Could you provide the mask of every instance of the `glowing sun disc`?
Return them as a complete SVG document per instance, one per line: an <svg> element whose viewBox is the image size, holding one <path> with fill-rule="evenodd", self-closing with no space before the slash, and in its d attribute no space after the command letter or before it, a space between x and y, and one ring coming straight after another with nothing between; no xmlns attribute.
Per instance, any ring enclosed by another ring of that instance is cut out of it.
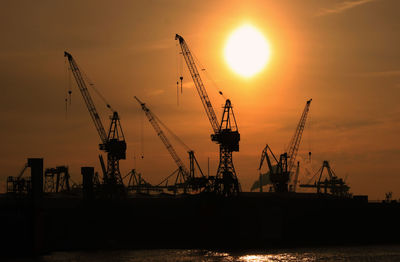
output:
<svg viewBox="0 0 400 262"><path fill-rule="evenodd" d="M269 45L263 34L250 25L242 26L232 33L227 41L224 52L225 60L233 71L242 76L247 78L256 74L262 70L268 62L270 55L270 50Z"/></svg>

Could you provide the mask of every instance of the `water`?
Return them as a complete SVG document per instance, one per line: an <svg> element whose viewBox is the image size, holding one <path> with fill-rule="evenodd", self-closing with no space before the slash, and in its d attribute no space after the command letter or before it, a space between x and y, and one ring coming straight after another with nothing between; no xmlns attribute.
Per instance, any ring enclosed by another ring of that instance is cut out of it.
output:
<svg viewBox="0 0 400 262"><path fill-rule="evenodd" d="M221 252L205 250L128 250L120 251L72 252L57 252L43 256L35 260L29 259L22 259L8 260L11 262L29 262L33 261L46 262L129 262L150 261L161 262L212 261L218 261L269 262L287 262L298 261L304 262L319 261L334 262L338 261L345 262L365 262L378 261L389 262L400 261L400 245L384 245L382 246L333 247L310 248L294 249L258 250L249 251Z"/></svg>

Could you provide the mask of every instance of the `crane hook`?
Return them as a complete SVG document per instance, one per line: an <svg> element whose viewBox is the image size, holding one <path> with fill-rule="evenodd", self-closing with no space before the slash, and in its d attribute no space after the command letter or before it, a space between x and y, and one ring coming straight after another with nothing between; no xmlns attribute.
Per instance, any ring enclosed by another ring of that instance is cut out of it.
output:
<svg viewBox="0 0 400 262"><path fill-rule="evenodd" d="M71 96L72 92L70 89L68 92L69 105L71 105L72 101Z"/></svg>
<svg viewBox="0 0 400 262"><path fill-rule="evenodd" d="M176 88L177 92L177 106L179 106L179 83L177 80L176 85L177 83L177 90Z"/></svg>
<svg viewBox="0 0 400 262"><path fill-rule="evenodd" d="M183 78L183 76L180 76L180 82L181 86L180 84L181 88L181 95L183 92L182 84Z"/></svg>

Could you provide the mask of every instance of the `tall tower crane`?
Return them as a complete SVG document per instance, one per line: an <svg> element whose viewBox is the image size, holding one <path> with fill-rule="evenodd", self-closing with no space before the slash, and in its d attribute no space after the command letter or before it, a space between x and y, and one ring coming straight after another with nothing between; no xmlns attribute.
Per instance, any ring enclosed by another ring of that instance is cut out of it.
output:
<svg viewBox="0 0 400 262"><path fill-rule="evenodd" d="M220 160L216 175L213 179L213 192L227 196L240 193L239 184L232 159L232 152L239 152L239 146L240 136L230 100L228 98L226 101L223 112L221 122L219 123L197 68L192 55L186 42L182 36L176 34L175 39L179 41L180 46L188 68L192 77L198 93L213 130L213 134L211 136L211 140L219 145L220 151Z"/></svg>
<svg viewBox="0 0 400 262"><path fill-rule="evenodd" d="M178 168L173 174L177 172L177 176L175 182L175 186L178 188L183 188L185 192L188 189L194 189L196 190L206 186L204 178L205 178L195 157L193 150L190 150L183 142L178 139L186 148L188 150L190 162L190 172L186 167L176 152L174 148L158 123L162 123L158 118L140 99L135 96L134 97L141 106L141 107L155 131L163 143L176 164ZM195 176L195 166L196 164L202 176L203 177L197 178ZM177 138L175 134L173 135ZM167 130L171 132L173 131Z"/></svg>
<svg viewBox="0 0 400 262"><path fill-rule="evenodd" d="M126 159L126 144L119 117L117 111L114 111L108 103L107 106L112 112L111 122L107 134L88 90L86 83L78 66L72 55L67 52L64 52L64 56L68 59L70 67L86 105L100 138L101 142L99 145L99 149L107 153L107 167L105 175L103 178L103 184L109 188L106 189L115 191L117 189L119 190L123 188L123 183L119 167L119 160Z"/></svg>

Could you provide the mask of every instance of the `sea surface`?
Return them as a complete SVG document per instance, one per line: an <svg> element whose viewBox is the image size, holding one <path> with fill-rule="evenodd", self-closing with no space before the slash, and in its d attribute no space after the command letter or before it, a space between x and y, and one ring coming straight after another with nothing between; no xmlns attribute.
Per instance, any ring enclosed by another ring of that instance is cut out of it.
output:
<svg viewBox="0 0 400 262"><path fill-rule="evenodd" d="M284 262L289 261L299 261L303 262L316 261L338 261L361 262L369 261L400 262L400 245L382 245L379 246L323 247L314 248L282 249L248 250L230 252L228 251L222 251L200 250L196 249L190 250L172 250L168 249L154 250L133 250L78 252L57 252L42 256L36 259L12 259L6 261L19 262L29 262L33 261L46 262L127 262L150 261L176 261L180 262L187 261L239 261L254 262L262 261L275 262L280 261Z"/></svg>

